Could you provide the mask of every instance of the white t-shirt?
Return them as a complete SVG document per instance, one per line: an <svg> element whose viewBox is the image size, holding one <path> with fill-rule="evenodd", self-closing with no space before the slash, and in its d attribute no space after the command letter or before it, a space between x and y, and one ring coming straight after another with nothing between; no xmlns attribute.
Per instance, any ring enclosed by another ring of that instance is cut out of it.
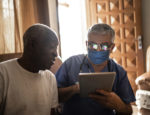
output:
<svg viewBox="0 0 150 115"><path fill-rule="evenodd" d="M50 115L51 111L51 108L57 107L58 103L58 93L56 81L54 74L48 70L43 71L39 71L39 73L33 73L28 71L21 67L17 61L17 59L13 59L8 61L0 63L0 113L1 111L3 115Z"/></svg>

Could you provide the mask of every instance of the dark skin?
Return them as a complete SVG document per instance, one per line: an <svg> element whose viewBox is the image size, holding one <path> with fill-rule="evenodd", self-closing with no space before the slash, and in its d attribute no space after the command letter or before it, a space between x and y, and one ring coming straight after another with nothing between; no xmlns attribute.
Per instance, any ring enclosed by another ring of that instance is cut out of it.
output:
<svg viewBox="0 0 150 115"><path fill-rule="evenodd" d="M18 63L25 69L28 71L35 73L39 72L39 70L51 69L49 68L54 64L55 58L57 55L57 49L58 41L56 36L53 36L55 40L51 40L48 36L45 36L47 35L43 33L42 35L42 32L39 36L38 34L36 38L31 38L28 42L28 43L24 49L24 52L22 57L18 59ZM51 115L55 115L55 110L53 107L51 110ZM26 39L28 39L27 37ZM36 35L36 32L35 33Z"/></svg>
<svg viewBox="0 0 150 115"><path fill-rule="evenodd" d="M132 111L131 104L125 104L119 96L114 92L110 92L99 89L94 92L96 93L92 93L88 96L91 98L104 106L109 109L115 109L117 113L117 114L124 115L131 115L132 113ZM79 90L79 85L77 84L78 85L74 85L64 88L59 88L59 96L62 97L58 99L60 99L60 101L64 102L72 97L74 94L79 93L80 89ZM115 45L114 44L112 39L110 35L103 35L96 33L91 34L93 33L89 34L88 39L89 42L92 42L99 44L105 42L110 42L108 43L112 44L109 50L110 50L110 54L111 53ZM99 72L106 66L108 62L106 61L101 64L93 64L88 58L88 60L91 64L93 67L95 72ZM99 47L97 51L99 51L101 50ZM87 44L88 42L86 42L86 46Z"/></svg>
<svg viewBox="0 0 150 115"><path fill-rule="evenodd" d="M54 64L55 58L57 55L57 43L55 43L51 45L51 43L49 46L45 47L44 44L40 46L40 45L35 46L37 47L31 46L27 49L31 52L24 52L22 57L19 59L18 60L19 64L25 69L31 72L36 73L40 70L50 69L50 67ZM36 51L37 50L39 51Z"/></svg>

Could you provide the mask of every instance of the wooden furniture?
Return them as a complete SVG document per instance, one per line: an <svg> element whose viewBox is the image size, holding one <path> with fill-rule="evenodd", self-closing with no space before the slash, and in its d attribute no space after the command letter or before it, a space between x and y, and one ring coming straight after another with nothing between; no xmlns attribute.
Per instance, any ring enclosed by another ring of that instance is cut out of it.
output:
<svg viewBox="0 0 150 115"><path fill-rule="evenodd" d="M22 53L11 53L7 54L0 54L0 62L4 61L15 58L20 58L22 55Z"/></svg>

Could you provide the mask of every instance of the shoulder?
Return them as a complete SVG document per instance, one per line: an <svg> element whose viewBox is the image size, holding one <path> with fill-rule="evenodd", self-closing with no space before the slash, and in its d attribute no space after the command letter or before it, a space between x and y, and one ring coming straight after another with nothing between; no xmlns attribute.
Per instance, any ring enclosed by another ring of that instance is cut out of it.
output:
<svg viewBox="0 0 150 115"><path fill-rule="evenodd" d="M120 64L116 63L113 59L109 59L109 62L112 69L119 72L121 71L122 72L127 72L125 70Z"/></svg>
<svg viewBox="0 0 150 115"><path fill-rule="evenodd" d="M61 68L69 70L73 70L79 67L83 60L85 56L84 54L79 54L81 55L76 55L72 56L65 61L60 68L63 69Z"/></svg>
<svg viewBox="0 0 150 115"><path fill-rule="evenodd" d="M85 56L84 54L78 54L80 55L75 55L68 58L64 63L68 63L66 64L70 63L74 63L75 61L75 63L79 62L83 62L82 61Z"/></svg>
<svg viewBox="0 0 150 115"><path fill-rule="evenodd" d="M11 64L17 61L17 58L13 58L15 59L9 59L11 60L4 61L0 63L0 66L2 66L6 65Z"/></svg>
<svg viewBox="0 0 150 115"><path fill-rule="evenodd" d="M56 79L54 74L49 70L43 70L45 71L40 71L41 76L44 77L49 80L54 81L56 80L54 79Z"/></svg>
<svg viewBox="0 0 150 115"><path fill-rule="evenodd" d="M0 72L5 71L3 70L8 70L16 67L14 65L16 64L17 58L14 59L8 60L0 63Z"/></svg>
<svg viewBox="0 0 150 115"><path fill-rule="evenodd" d="M10 79L10 75L11 75L16 72L14 72L15 68L17 71L15 64L16 66L16 63L17 59L10 59L12 60L5 61L0 63L0 81L2 85L2 82L5 83L6 87L9 86L6 84L8 84ZM10 73L12 74L9 74Z"/></svg>
<svg viewBox="0 0 150 115"><path fill-rule="evenodd" d="M75 55L70 57L64 62L63 63L60 67L56 73L56 77L58 78L58 75L61 80L63 76L67 76L69 74L73 75L73 73L77 73L79 70L81 64L85 56L84 54L79 54L81 55Z"/></svg>

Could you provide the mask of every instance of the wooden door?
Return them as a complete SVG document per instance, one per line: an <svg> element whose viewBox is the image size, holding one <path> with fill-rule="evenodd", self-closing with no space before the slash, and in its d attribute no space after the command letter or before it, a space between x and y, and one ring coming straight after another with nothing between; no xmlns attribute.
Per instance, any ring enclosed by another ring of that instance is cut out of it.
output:
<svg viewBox="0 0 150 115"><path fill-rule="evenodd" d="M127 72L129 79L130 82L134 91L134 93L137 89L137 87L135 83L135 79L144 72L144 64L142 48L141 39L141 31L142 33L141 26L141 0L90 0L88 1L89 5L88 8L89 14L88 18L89 22L89 26L90 25L97 23L106 23L113 27L115 30L116 35L115 44L116 45L111 56L115 61L124 67L124 68Z"/></svg>

